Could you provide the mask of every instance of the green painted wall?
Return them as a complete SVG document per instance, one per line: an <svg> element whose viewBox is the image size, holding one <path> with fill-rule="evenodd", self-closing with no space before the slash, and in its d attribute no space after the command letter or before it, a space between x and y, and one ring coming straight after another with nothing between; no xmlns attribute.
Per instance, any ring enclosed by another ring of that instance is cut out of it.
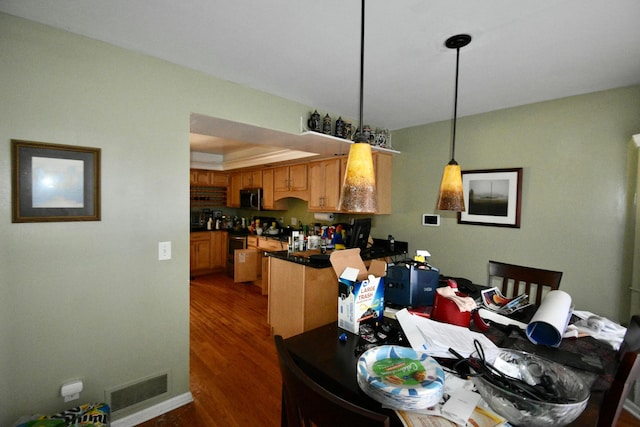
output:
<svg viewBox="0 0 640 427"><path fill-rule="evenodd" d="M457 224L457 217L451 213L435 211L441 174L450 157L450 120L394 132L392 143L402 154L394 157L393 189L394 214L375 218L376 231L383 236L392 231L396 239L410 241L410 255L418 248L430 251L432 264L440 268L443 274L465 277L486 285L488 261L492 260L564 271L561 288L571 295L577 309L593 311L619 321L628 321L629 294L632 254L625 238L627 223L628 187L628 144L632 136L640 132L640 85L508 109L459 119L457 127L456 159L464 170L524 167L521 229ZM440 227L420 226L423 212L442 214Z"/></svg>
<svg viewBox="0 0 640 427"><path fill-rule="evenodd" d="M308 115L308 107L234 85L168 63L0 13L0 223L0 423L4 427L24 414L52 413L81 402L104 400L104 389L126 384L165 370L171 371L171 397L189 392L189 198L189 114L195 112L293 132L297 131L300 116ZM19 139L102 148L102 222L11 224L10 139ZM75 378L83 379L85 388L79 401L64 403L59 394L62 383ZM172 241L173 260L157 261L159 241Z"/></svg>

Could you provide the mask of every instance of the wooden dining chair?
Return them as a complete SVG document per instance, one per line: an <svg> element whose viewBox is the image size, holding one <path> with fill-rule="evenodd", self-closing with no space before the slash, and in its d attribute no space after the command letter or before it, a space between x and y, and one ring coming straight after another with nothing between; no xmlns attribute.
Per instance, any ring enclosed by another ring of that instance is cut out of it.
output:
<svg viewBox="0 0 640 427"><path fill-rule="evenodd" d="M629 324L618 354L620 359L618 368L615 375L611 386L605 394L599 410L599 416L597 422L596 427L615 427L621 415L625 401L632 385L640 379L640 315L633 315Z"/></svg>
<svg viewBox="0 0 640 427"><path fill-rule="evenodd" d="M321 386L304 373L302 369L297 365L286 348L282 336L276 334L274 338L277 351L283 384L282 397L282 427L389 427L390 421L388 416L361 407L351 403L337 396Z"/></svg>
<svg viewBox="0 0 640 427"><path fill-rule="evenodd" d="M558 290L563 273L561 272L541 269L510 264L494 261L489 261L489 286L493 286L495 278L500 278L501 288L500 290L505 297L513 297L525 293L529 296L529 301L538 305L540 305L543 295L543 289L549 290ZM532 289L535 289L535 298L533 298Z"/></svg>

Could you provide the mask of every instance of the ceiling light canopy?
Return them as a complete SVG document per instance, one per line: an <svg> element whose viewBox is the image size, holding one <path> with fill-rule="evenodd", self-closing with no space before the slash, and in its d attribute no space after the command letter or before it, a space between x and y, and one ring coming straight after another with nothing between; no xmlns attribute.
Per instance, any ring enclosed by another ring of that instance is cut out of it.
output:
<svg viewBox="0 0 640 427"><path fill-rule="evenodd" d="M459 68L459 57L460 49L471 42L471 36L466 34L459 34L446 39L445 46L451 49L456 49L455 93L454 98L454 113L452 127L452 156L443 173L437 205L437 210L446 210L460 212L465 212L465 206L461 170L459 165L455 159L456 127L457 117L458 82Z"/></svg>
<svg viewBox="0 0 640 427"><path fill-rule="evenodd" d="M377 213L377 195L371 147L364 134L363 109L364 46L365 22L365 0L362 0L361 17L361 44L360 67L360 107L359 130L355 143L351 144L339 202L339 210L346 212L361 213Z"/></svg>

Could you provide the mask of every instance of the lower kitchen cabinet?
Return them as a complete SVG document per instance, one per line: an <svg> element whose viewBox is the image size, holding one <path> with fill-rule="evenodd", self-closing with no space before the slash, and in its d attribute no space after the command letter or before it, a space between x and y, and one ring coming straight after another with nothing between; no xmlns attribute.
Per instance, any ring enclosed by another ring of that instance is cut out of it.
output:
<svg viewBox="0 0 640 427"><path fill-rule="evenodd" d="M227 231L204 231L202 232L194 232L190 233L190 272L191 276L196 276L224 270L226 265L227 239Z"/></svg>
<svg viewBox="0 0 640 427"><path fill-rule="evenodd" d="M195 271L210 269L211 267L211 253L212 255L210 232L196 232L190 234L190 267L192 274Z"/></svg>
<svg viewBox="0 0 640 427"><path fill-rule="evenodd" d="M217 231L215 232L211 232L212 250L211 266L214 270L219 271L223 271L226 267L227 257L228 231Z"/></svg>
<svg viewBox="0 0 640 427"><path fill-rule="evenodd" d="M258 275L257 277L258 270L257 268L259 256L259 251L255 248L247 248L245 249L236 249L234 252L234 282L238 283L241 282L254 282L258 280Z"/></svg>
<svg viewBox="0 0 640 427"><path fill-rule="evenodd" d="M337 280L332 268L314 268L269 256L268 278L269 276L268 320L273 334L278 334L286 338L337 320L337 301L338 295Z"/></svg>

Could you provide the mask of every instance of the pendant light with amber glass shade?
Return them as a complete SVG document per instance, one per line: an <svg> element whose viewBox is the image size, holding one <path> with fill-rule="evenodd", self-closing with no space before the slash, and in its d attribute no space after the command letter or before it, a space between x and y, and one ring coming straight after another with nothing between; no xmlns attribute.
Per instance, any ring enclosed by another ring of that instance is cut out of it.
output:
<svg viewBox="0 0 640 427"><path fill-rule="evenodd" d="M365 0L362 0L360 74L360 110L359 125L360 131L350 149L339 202L339 210L343 212L360 213L377 213L377 195L371 147L368 140L364 137L363 106L364 49Z"/></svg>
<svg viewBox="0 0 640 427"><path fill-rule="evenodd" d="M454 113L452 129L452 158L445 168L443 173L437 205L437 210L446 210L460 212L464 212L465 208L462 179L460 166L455 160L456 125L457 117L458 82L459 66L459 57L460 49L471 42L471 36L466 34L460 34L451 37L445 41L445 46L451 49L456 49L456 64L455 85L454 108Z"/></svg>

